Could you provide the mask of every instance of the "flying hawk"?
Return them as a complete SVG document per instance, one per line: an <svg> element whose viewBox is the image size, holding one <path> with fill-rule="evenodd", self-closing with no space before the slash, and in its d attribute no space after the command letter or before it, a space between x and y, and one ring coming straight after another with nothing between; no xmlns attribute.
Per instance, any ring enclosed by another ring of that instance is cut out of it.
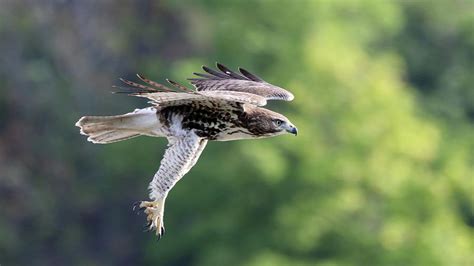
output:
<svg viewBox="0 0 474 266"><path fill-rule="evenodd" d="M83 116L76 124L80 129L81 134L89 136L87 140L93 143L104 144L125 140L142 135L156 137L166 137L169 143L159 168L149 185L151 201L141 201L136 204L147 214L148 228L155 231L159 239L164 233L163 215L165 199L172 188L195 164L209 140L224 141L243 139L256 139L280 135L286 133L297 134L297 129L285 116L261 107L266 105L267 100L280 100L291 101L294 97L290 92L268 83L244 69L239 68L240 73L233 72L223 65L217 62L217 70L202 66L206 74L194 73L197 77L189 79L195 90L190 89L171 80L167 80L173 88L167 87L141 76L137 75L146 85L120 79L128 86L121 93L148 98L153 106L121 115L111 116Z"/></svg>

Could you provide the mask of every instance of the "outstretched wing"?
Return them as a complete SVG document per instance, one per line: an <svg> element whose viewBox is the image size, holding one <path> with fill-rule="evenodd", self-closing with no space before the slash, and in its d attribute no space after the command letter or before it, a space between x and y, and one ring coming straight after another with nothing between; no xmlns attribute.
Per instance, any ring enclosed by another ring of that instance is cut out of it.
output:
<svg viewBox="0 0 474 266"><path fill-rule="evenodd" d="M194 91L176 82L170 80L166 80L174 87L171 88L145 78L145 77L138 75L139 78L151 86L148 86L122 79L120 80L129 86L127 87L114 86L118 88L125 89L127 91L120 91L116 93L126 93L133 96L144 97L150 99L152 104L164 107L178 105L198 101L222 101L235 102L245 104L245 103L260 106L266 105L267 99L262 96L250 93L239 91Z"/></svg>
<svg viewBox="0 0 474 266"><path fill-rule="evenodd" d="M208 91L228 91L243 92L261 96L268 100L281 100L290 101L294 99L293 94L284 89L266 82L259 77L242 68L239 68L240 73L234 72L221 64L217 63L217 68L221 71L219 71L203 66L203 70L208 74L197 73L193 73L200 78L193 78L189 79L199 92Z"/></svg>
<svg viewBox="0 0 474 266"><path fill-rule="evenodd" d="M176 183L194 166L206 145L207 144L207 140L201 138L191 131L181 136L169 138L169 144L162 160L161 161L159 169L154 176L152 181L149 186L150 190L150 198L154 200L161 199L166 196Z"/></svg>
<svg viewBox="0 0 474 266"><path fill-rule="evenodd" d="M260 106L266 105L267 102L265 98L260 96L248 93L238 92L207 91L203 92L197 92L193 93L185 92L180 93L176 92L169 92L147 93L136 95L136 96L149 98L153 104L164 107L167 106L171 106L183 104L191 102L202 101L225 101L242 103L246 103L255 105Z"/></svg>

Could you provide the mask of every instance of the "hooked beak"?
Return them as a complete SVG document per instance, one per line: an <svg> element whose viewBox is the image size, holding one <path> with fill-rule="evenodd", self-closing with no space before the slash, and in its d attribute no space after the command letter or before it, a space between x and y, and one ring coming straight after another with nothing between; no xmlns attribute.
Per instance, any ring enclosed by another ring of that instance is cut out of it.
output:
<svg viewBox="0 0 474 266"><path fill-rule="evenodd" d="M298 132L298 131L296 127L292 125L290 125L289 129L286 131L288 132L295 135L296 137Z"/></svg>

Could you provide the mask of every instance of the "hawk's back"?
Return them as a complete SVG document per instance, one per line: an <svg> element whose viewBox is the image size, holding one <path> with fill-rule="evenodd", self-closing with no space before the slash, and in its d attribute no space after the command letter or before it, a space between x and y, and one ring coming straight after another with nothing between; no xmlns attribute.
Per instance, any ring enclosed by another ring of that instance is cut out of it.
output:
<svg viewBox="0 0 474 266"><path fill-rule="evenodd" d="M240 103L213 101L206 101L204 102L195 102L187 103L177 106L173 106L165 107L158 111L157 114L161 122L168 127L173 127L174 124L179 123L181 129L188 131L193 130L200 137L210 140L227 140L226 137L239 132L245 134L251 134L246 130L245 121L245 113Z"/></svg>

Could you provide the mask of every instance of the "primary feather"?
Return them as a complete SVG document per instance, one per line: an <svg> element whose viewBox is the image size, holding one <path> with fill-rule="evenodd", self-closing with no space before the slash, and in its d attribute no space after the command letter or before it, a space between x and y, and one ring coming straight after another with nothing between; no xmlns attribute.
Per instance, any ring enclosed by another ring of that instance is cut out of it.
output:
<svg viewBox="0 0 474 266"><path fill-rule="evenodd" d="M284 89L267 82L246 70L239 68L241 75L232 71L223 65L218 63L217 62L217 67L221 72L204 66L203 69L211 75L194 73L201 78L190 78L191 84L195 86L197 91L237 91L249 93L264 97L268 100L281 100L290 101L294 99L293 94Z"/></svg>

